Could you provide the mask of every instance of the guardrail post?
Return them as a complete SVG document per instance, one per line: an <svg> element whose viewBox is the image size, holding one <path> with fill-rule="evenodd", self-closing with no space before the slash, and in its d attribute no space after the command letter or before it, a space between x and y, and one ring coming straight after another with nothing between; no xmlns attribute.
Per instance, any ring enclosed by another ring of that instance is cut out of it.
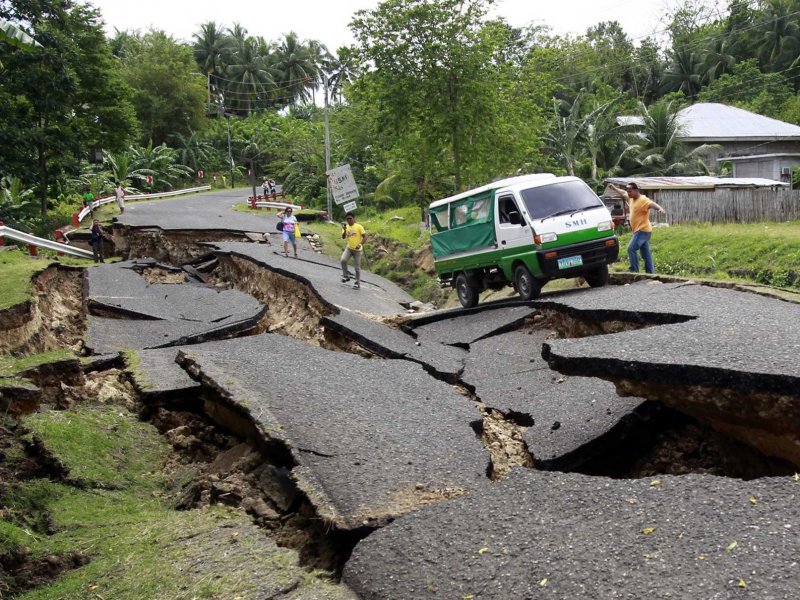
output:
<svg viewBox="0 0 800 600"><path fill-rule="evenodd" d="M251 196L249 199L251 207L251 209L258 209L256 202L257 202L256 197Z"/></svg>
<svg viewBox="0 0 800 600"><path fill-rule="evenodd" d="M4 245L4 240L5 240L4 236L0 235L0 246ZM0 227L4 226L5 224L1 219L0 222Z"/></svg>
<svg viewBox="0 0 800 600"><path fill-rule="evenodd" d="M28 244L28 246L29 252L31 256L36 257L38 256L38 249L36 245L32 244Z"/></svg>
<svg viewBox="0 0 800 600"><path fill-rule="evenodd" d="M282 190L281 193L281 198L284 199L286 198L286 194L284 190Z"/></svg>
<svg viewBox="0 0 800 600"><path fill-rule="evenodd" d="M54 237L56 242L62 243L66 243L66 239L62 230L58 229L54 229ZM57 251L57 256L63 256L64 254L63 252L59 251Z"/></svg>
<svg viewBox="0 0 800 600"><path fill-rule="evenodd" d="M77 212L73 212L75 213L72 213L72 224L74 228L79 228L80 226L79 214Z"/></svg>

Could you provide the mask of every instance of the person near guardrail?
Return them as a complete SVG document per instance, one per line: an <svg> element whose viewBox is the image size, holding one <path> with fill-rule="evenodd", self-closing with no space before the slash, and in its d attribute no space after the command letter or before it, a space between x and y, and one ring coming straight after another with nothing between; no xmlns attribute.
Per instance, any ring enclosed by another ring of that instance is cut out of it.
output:
<svg viewBox="0 0 800 600"><path fill-rule="evenodd" d="M83 200L83 204L84 208L89 208L91 214L93 214L93 209L94 195L90 192L92 191L88 191L82 196Z"/></svg>
<svg viewBox="0 0 800 600"><path fill-rule="evenodd" d="M284 255L288 258L288 247L290 242L292 244L295 258L298 258L296 232L297 226L297 219L293 214L293 209L288 206L285 210L277 213L281 218L283 242L284 244Z"/></svg>
<svg viewBox="0 0 800 600"><path fill-rule="evenodd" d="M355 221L355 215L351 212L346 213L346 222L342 227L341 237L347 241L347 245L344 250L341 259L342 273L343 271L342 283L347 283L350 279L348 268L348 262L351 255L354 261L355 275L355 281L353 285L353 289L360 289L360 266L363 249L363 245L367 239L367 235L363 226Z"/></svg>
<svg viewBox="0 0 800 600"><path fill-rule="evenodd" d="M92 249L94 261L98 263L104 263L104 230L98 219L94 219L90 232L90 242Z"/></svg>
<svg viewBox="0 0 800 600"><path fill-rule="evenodd" d="M122 186L121 182L116 182L115 193L116 201L120 209L120 214L124 214L125 204L125 199L126 191Z"/></svg>

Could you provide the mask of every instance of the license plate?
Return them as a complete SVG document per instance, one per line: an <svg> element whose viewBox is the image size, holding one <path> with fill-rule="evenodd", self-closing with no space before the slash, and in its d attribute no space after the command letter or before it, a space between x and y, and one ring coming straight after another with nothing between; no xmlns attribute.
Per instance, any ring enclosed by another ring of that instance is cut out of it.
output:
<svg viewBox="0 0 800 600"><path fill-rule="evenodd" d="M583 266L582 255L577 255L575 256L567 257L558 259L558 265L559 269L567 269L575 267Z"/></svg>

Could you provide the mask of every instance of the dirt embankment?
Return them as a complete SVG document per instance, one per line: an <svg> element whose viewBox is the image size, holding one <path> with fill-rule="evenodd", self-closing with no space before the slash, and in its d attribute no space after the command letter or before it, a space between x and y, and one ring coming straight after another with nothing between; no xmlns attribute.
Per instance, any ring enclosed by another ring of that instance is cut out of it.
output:
<svg viewBox="0 0 800 600"><path fill-rule="evenodd" d="M137 228L125 227L117 225L113 229L112 233L115 246L122 257L128 259L149 257L161 262L176 265L188 263L209 254L209 248L200 245L201 242L224 242L247 241L247 237L242 233L218 230L198 231L166 231L156 228Z"/></svg>
<svg viewBox="0 0 800 600"><path fill-rule="evenodd" d="M32 299L0 312L0 354L10 354L18 356L45 352L62 348L70 348L80 352L82 348L82 339L85 327L83 269L54 265L33 276Z"/></svg>

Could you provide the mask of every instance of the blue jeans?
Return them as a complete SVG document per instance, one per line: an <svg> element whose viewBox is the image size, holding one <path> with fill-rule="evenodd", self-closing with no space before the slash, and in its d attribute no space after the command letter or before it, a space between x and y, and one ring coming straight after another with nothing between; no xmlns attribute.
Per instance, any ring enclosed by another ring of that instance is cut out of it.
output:
<svg viewBox="0 0 800 600"><path fill-rule="evenodd" d="M650 241L652 232L637 231L634 234L627 248L631 272L639 272L639 258L636 251L640 252L645 264L645 272L651 274L655 273L654 264L650 248Z"/></svg>

